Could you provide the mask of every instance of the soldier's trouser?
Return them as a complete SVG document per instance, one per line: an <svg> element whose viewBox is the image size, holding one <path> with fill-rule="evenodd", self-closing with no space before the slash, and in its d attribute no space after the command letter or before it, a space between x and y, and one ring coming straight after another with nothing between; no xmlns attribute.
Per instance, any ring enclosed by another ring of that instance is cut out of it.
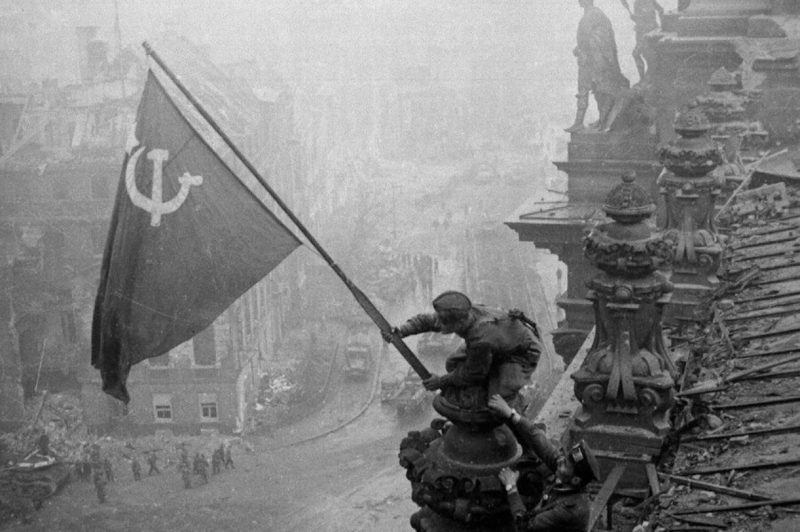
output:
<svg viewBox="0 0 800 532"><path fill-rule="evenodd" d="M535 365L523 363L516 361L508 361L500 364L495 371L490 374L487 385L487 393L489 398L494 394L500 394L512 407L516 405L510 404L517 399L519 392L523 387L531 382L532 373L535 369ZM462 345L455 353L448 357L446 364L446 371L451 372L466 360L466 353Z"/></svg>
<svg viewBox="0 0 800 532"><path fill-rule="evenodd" d="M518 362L507 362L499 365L496 373L490 376L487 391L490 398L493 394L498 394L510 404L516 399L521 389L526 385L530 383L532 374L535 368L527 364L523 364Z"/></svg>

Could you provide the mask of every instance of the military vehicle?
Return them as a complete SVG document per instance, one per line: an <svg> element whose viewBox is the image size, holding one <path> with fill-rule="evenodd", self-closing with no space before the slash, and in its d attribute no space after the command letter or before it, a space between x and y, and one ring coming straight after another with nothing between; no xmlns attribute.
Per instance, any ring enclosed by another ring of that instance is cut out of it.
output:
<svg viewBox="0 0 800 532"><path fill-rule="evenodd" d="M39 454L38 450L26 456L23 460L12 464L0 470L0 499L6 500L16 498L25 498L33 501L34 505L39 505L45 499L53 495L69 480L70 472L70 465L54 456Z"/></svg>
<svg viewBox="0 0 800 532"><path fill-rule="evenodd" d="M395 407L398 417L408 417L421 414L431 403L435 393L426 390L422 384L421 379L411 367L403 379L392 388L391 394L384 397L382 392L382 401Z"/></svg>
<svg viewBox="0 0 800 532"><path fill-rule="evenodd" d="M346 377L356 379L364 379L368 377L372 364L372 344L368 333L365 327L355 327L350 330L345 346L344 355L344 371Z"/></svg>

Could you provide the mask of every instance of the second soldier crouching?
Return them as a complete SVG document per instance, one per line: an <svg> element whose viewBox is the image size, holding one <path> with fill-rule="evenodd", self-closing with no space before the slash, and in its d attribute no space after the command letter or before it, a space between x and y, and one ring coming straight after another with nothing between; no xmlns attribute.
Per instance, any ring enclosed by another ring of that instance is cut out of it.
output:
<svg viewBox="0 0 800 532"><path fill-rule="evenodd" d="M506 488L509 506L514 517L516 531L536 531L582 532L587 530L590 514L590 505L586 487L592 480L599 480L599 466L593 452L583 440L567 449L557 449L547 439L543 430L535 426L532 421L520 415L513 409L498 394L489 398L489 409L507 423L525 451L533 451L555 475L555 480L546 487L542 502L537 508L530 510L526 509L517 490L517 481L519 473L509 468L503 468L498 475Z"/></svg>

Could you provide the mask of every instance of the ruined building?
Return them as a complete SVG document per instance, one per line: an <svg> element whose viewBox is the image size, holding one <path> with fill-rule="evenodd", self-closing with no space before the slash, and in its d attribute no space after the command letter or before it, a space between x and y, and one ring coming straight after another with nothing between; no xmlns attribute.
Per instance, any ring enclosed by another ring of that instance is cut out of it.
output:
<svg viewBox="0 0 800 532"><path fill-rule="evenodd" d="M0 304L4 342L0 346L0 423L11 426L24 422L24 399L43 390L81 389L87 424L102 429L123 423L133 430L151 431L166 424L171 430L196 431L204 427L228 431L241 429L246 405L265 359L283 334L290 299L296 296L297 258L290 258L286 267L254 287L202 334L166 355L140 365L130 377L134 401L127 410L100 392L99 376L89 363L92 309L114 195L119 178L123 151L139 98L144 67L134 54L122 54L110 61L107 44L95 38L96 29L79 27L76 32L80 82L61 86L56 78L39 85L22 82L33 77L22 69L4 68L5 73L17 72L16 83L4 83L0 109L4 118L0 141L0 221L2 249ZM246 85L228 81L222 72L182 41L184 73L200 96L225 112L230 122L238 124L234 136L244 149L258 154L258 161L268 161L276 176L290 176L275 185L293 199L291 181L297 174L295 159L291 155L293 130L290 100L258 99ZM35 60L18 51L5 55L15 65ZM121 77L114 61L128 61ZM14 14L24 22L26 13Z"/></svg>

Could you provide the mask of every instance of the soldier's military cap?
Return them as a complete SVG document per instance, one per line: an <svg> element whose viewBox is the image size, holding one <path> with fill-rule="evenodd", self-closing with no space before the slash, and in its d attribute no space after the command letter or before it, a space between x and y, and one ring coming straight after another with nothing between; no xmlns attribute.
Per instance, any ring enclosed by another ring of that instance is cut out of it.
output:
<svg viewBox="0 0 800 532"><path fill-rule="evenodd" d="M455 291L445 291L434 299L432 303L435 310L438 311L467 311L472 307L471 302L467 296L462 293Z"/></svg>
<svg viewBox="0 0 800 532"><path fill-rule="evenodd" d="M588 482L594 480L600 480L600 471L599 464L591 449L583 439L569 449L569 455L574 465L575 475Z"/></svg>

